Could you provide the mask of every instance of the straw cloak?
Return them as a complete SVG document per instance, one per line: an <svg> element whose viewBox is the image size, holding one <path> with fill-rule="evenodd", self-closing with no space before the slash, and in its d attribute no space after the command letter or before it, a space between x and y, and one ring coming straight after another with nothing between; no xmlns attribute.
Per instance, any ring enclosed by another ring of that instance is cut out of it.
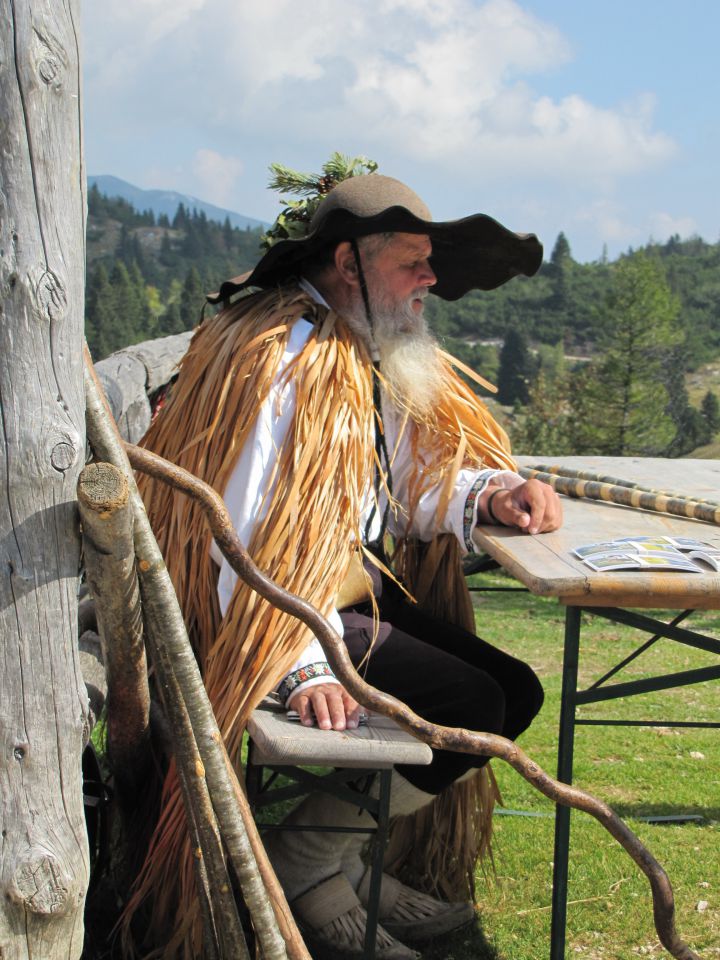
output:
<svg viewBox="0 0 720 960"><path fill-rule="evenodd" d="M260 516L247 547L261 570L329 616L362 537L361 516L377 470L374 412L372 362L366 348L338 315L320 306L294 282L242 298L205 321L195 334L170 400L146 436L144 445L190 471L223 493L253 427L257 412L273 393L293 384L294 402L285 441L267 478ZM222 616L217 593L218 566L211 560L211 537L199 508L157 481L143 477L140 482L150 518L178 595L218 723L231 756L238 759L246 718L262 697L286 675L312 638L304 625L274 608L239 581ZM506 435L443 354L443 391L431 421L417 422L406 417L402 431L418 466L405 482L405 504L392 506L409 526L424 492L438 488L438 530L460 470L514 469ZM172 766L165 781L161 814L130 910L152 892L154 936L164 937L173 929L177 948L184 944L186 955L200 956L192 860L177 781ZM421 854L425 884L447 895L472 888L472 867L479 848L478 832L491 798L484 768L472 781L452 789L416 822L404 826L405 838L418 847L416 832L431 829L433 851ZM461 548L456 536L440 535L430 542L398 540L393 560L395 571L420 604L474 631L474 617L459 563ZM302 318L314 324L310 336L288 365L284 359L293 325ZM389 493L381 476L380 498ZM406 858L395 844L398 865Z"/></svg>

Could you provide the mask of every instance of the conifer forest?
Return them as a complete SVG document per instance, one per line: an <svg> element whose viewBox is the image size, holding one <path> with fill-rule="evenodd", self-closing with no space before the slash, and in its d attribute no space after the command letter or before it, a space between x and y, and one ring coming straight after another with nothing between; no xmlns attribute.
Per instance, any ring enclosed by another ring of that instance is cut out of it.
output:
<svg viewBox="0 0 720 960"><path fill-rule="evenodd" d="M498 394L489 401L504 420L516 451L549 455L687 456L702 447L704 456L715 456L711 446L720 428L720 380L691 397L687 378L720 358L720 243L675 237L626 252L615 261L575 262L568 237L559 233L538 275L517 279L492 292L473 292L454 304L430 297L427 308L430 324L447 349L498 386ZM258 259L260 232L209 220L205 214L179 206L173 219L136 210L124 200L107 198L94 187L89 191L86 336L96 361L130 344L191 329L201 321L205 293L216 290L221 281L250 269Z"/></svg>

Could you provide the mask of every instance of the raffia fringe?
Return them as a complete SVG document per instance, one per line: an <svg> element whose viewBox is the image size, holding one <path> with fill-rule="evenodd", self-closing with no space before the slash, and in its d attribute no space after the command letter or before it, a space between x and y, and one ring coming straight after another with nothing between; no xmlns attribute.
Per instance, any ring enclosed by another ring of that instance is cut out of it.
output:
<svg viewBox="0 0 720 960"><path fill-rule="evenodd" d="M291 327L300 316L317 320L313 333L288 373L296 389L297 409L275 472L277 480L268 510L272 522L259 525L248 547L258 567L327 614L349 563L353 542L359 542L360 493L371 485L373 446L370 359L338 318L317 307L304 293L292 288L251 296L208 320L196 333L170 400L143 443L223 491L253 424L253 416L276 382ZM217 597L217 569L210 559L210 535L201 512L195 504L158 482L143 478L141 489L181 605L217 721L231 757L238 757L247 717L261 699L282 678L310 639L306 626L280 612L239 582L224 618L220 618ZM193 863L176 776L171 768L164 784L161 816L124 919L126 930L145 899L152 899L151 921L147 936L149 944L165 944L164 956L200 957L198 920L187 926L188 915L197 918ZM307 522L300 528L296 503L305 504Z"/></svg>
<svg viewBox="0 0 720 960"><path fill-rule="evenodd" d="M492 816L495 803L501 801L496 781L488 763L470 778L458 782L438 796L434 802L412 815L397 818L392 825L385 860L385 871L404 880L413 888L448 901L475 899L475 874L478 861L492 862Z"/></svg>
<svg viewBox="0 0 720 960"><path fill-rule="evenodd" d="M371 489L374 458L371 361L365 349L339 317L320 308L295 286L249 296L209 319L197 330L169 401L144 440L144 445L223 491L252 428L255 414L275 384L291 327L301 316L315 321L315 330L285 376L296 388L296 412L270 484L274 491L267 499L267 520L258 526L248 547L257 565L269 575L328 615L348 568L354 544L362 541L358 525L366 490ZM310 639L304 625L275 609L239 582L224 618L219 617L216 567L210 559L210 535L200 509L159 482L141 477L141 492L176 590L216 717L230 755L238 758L246 719L259 701L282 678ZM172 766L165 781L160 819L124 917L125 934L142 903L152 902L148 944L162 946L163 957L201 958L202 952L192 858L177 781ZM427 486L442 481L445 506L457 471L463 465L512 467L506 437L479 400L445 361L443 398L431 422L409 423L413 445L433 453L410 483L410 512ZM454 554L443 538L441 552L456 565L435 564L452 598L452 619L472 617L472 606L458 585L457 546ZM440 805L438 815L443 823L477 824L479 804L471 798L490 791L463 787L467 799L453 816ZM438 862L437 875L469 870L453 857ZM421 563L424 579L410 578L417 588L433 578Z"/></svg>

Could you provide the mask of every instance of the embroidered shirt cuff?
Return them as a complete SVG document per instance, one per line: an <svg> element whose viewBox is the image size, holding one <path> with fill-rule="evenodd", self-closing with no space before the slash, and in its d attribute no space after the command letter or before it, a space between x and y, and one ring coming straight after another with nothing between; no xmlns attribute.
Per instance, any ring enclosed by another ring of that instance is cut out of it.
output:
<svg viewBox="0 0 720 960"><path fill-rule="evenodd" d="M479 498L498 471L488 469L479 473L474 481L467 496L463 512L463 537L466 549L471 553L480 552L472 539L472 532L478 521L478 502Z"/></svg>
<svg viewBox="0 0 720 960"><path fill-rule="evenodd" d="M479 473L472 485L466 499L463 517L463 532L466 549L472 553L484 553L485 551L479 548L472 538L472 533L478 522L478 504L480 496L491 482L495 485L505 489L512 489L525 482L519 474L509 470L503 470L487 469Z"/></svg>
<svg viewBox="0 0 720 960"><path fill-rule="evenodd" d="M277 692L281 702L285 705L292 694L302 686L309 686L324 682L338 682L335 677L330 666L327 662L315 662L296 669L287 675L277 688Z"/></svg>

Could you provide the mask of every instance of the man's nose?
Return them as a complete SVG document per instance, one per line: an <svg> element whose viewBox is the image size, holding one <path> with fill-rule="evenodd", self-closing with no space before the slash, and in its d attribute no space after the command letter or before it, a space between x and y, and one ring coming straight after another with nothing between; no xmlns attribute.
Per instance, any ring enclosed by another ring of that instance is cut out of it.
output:
<svg viewBox="0 0 720 960"><path fill-rule="evenodd" d="M428 260L426 260L422 265L420 271L420 276L419 280L421 285L428 287L434 286L437 282L437 278Z"/></svg>

